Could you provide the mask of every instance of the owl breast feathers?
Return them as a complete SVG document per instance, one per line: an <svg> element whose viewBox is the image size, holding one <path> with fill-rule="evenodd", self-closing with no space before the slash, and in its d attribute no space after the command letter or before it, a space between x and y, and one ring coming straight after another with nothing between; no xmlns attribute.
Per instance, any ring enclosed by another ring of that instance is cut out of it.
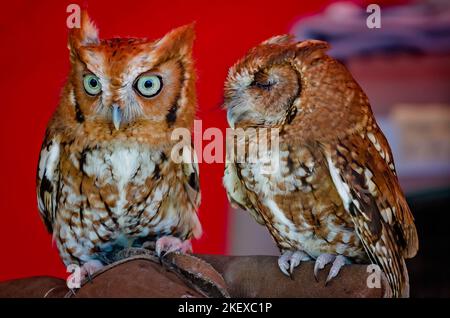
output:
<svg viewBox="0 0 450 318"><path fill-rule="evenodd" d="M173 129L180 127L191 129L195 112L194 73L191 54L194 32L191 25L175 29L158 41L149 41L142 39L121 39L99 40L97 30L83 11L81 28L71 30L69 37L71 70L58 107L48 126L40 155L37 177L37 193L39 210L56 243L61 256L66 265L73 263L82 265L92 260L102 261L117 248L132 246L141 246L146 242L168 237L181 241L200 236L201 228L196 212L200 201L198 177L198 168L195 164L177 163L170 159L173 142L170 137Z"/></svg>
<svg viewBox="0 0 450 318"><path fill-rule="evenodd" d="M386 139L375 121L367 97L344 66L325 54L328 45L321 41L307 41L296 43L288 36L277 36L250 50L248 54L231 68L225 87L225 101L230 127L247 132L251 128L262 128L279 129L279 153L265 153L269 158L279 154L279 169L269 173L263 171L261 161L232 161L226 165L224 181L230 201L250 212L259 223L266 225L285 257L280 259L280 268L284 271L285 260L289 259L291 271L302 259L315 258L319 269L332 260L340 260L331 268L329 278L335 276L340 267L348 261L377 264L385 273L392 288L393 296L408 296L409 290L407 269L404 260L415 255L418 248L418 239L413 219L398 181L391 151ZM246 135L237 142L246 143L253 137Z"/></svg>

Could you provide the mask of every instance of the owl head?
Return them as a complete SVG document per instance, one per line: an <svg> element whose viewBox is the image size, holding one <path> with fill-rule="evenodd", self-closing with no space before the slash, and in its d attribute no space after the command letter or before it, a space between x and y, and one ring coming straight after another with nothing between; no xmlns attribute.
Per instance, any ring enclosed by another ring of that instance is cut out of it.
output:
<svg viewBox="0 0 450 318"><path fill-rule="evenodd" d="M332 83L328 80L330 76L327 72L332 68L339 68L338 63L325 54L329 44L322 41L312 40L297 42L290 35L274 36L253 48L229 70L228 78L225 84L225 106L230 127L275 127L292 121L300 112L304 114L313 113L317 102L314 98L324 94Z"/></svg>
<svg viewBox="0 0 450 318"><path fill-rule="evenodd" d="M194 36L193 25L184 26L173 30L159 40L152 40L129 38L117 38L101 40L98 35L98 31L86 13L82 11L80 28L70 29L68 44L70 52L71 71L66 88L67 101L61 106L68 119L80 123L89 124L110 129L112 133L116 131L125 131L142 127L146 129L163 130L173 127L190 127L194 118L195 106L195 80L191 53Z"/></svg>

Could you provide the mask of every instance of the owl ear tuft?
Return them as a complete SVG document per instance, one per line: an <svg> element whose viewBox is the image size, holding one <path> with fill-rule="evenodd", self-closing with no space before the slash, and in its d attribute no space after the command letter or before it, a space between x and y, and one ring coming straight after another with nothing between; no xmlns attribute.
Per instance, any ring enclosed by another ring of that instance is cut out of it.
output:
<svg viewBox="0 0 450 318"><path fill-rule="evenodd" d="M157 41L155 45L157 49L160 49L170 54L177 54L181 56L186 56L191 54L193 45L193 42L195 38L195 23L191 23L174 29L165 35L164 37Z"/></svg>
<svg viewBox="0 0 450 318"><path fill-rule="evenodd" d="M293 42L294 38L294 36L289 34L283 34L285 35L280 35L274 36L262 42L261 45L278 45L289 44Z"/></svg>
<svg viewBox="0 0 450 318"><path fill-rule="evenodd" d="M327 50L331 47L330 46L327 42L319 40L303 40L305 41L301 41L296 44L296 47L300 49L315 50L319 49L323 50Z"/></svg>
<svg viewBox="0 0 450 318"><path fill-rule="evenodd" d="M80 46L94 45L98 45L99 41L98 30L95 25L91 20L88 15L86 9L81 11L80 28L75 27L69 30L69 35L68 46L71 51L77 50Z"/></svg>
<svg viewBox="0 0 450 318"><path fill-rule="evenodd" d="M327 42L319 40L306 40L297 43L296 45L299 55L300 53L303 57L304 61L312 61L316 59L320 58L326 55L326 51L330 48L330 46Z"/></svg>

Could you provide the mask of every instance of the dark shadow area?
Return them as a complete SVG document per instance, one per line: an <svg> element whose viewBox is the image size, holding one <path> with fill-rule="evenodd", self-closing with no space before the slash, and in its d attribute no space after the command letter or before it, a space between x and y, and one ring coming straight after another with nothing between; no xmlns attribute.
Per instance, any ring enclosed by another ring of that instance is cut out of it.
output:
<svg viewBox="0 0 450 318"><path fill-rule="evenodd" d="M441 189L443 190L430 191L408 196L408 202L414 214L419 237L419 251L416 257L408 261L409 274L410 278L410 297L450 297L450 272L448 266L450 257L448 241L450 218L449 210L450 202L450 189Z"/></svg>

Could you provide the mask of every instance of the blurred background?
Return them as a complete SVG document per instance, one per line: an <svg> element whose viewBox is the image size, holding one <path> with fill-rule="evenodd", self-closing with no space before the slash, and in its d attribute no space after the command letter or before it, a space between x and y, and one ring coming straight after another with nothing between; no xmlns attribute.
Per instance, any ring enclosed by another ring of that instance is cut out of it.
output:
<svg viewBox="0 0 450 318"><path fill-rule="evenodd" d="M203 128L218 127L224 131L227 126L225 113L221 109L223 85L229 67L250 48L276 34L292 33L300 40L313 38L329 41L332 47L330 54L345 64L368 95L375 115L392 148L399 177L416 220L420 242L419 254L407 263L410 269L411 295L417 297L450 297L449 244L448 230L449 218L450 169L450 3L446 1L348 1L344 2L287 0L269 1L257 0L199 1L105 1L23 1L5 2L0 13L0 36L2 43L0 52L2 123L0 130L2 181L0 185L0 239L2 246L0 261L0 280L37 275L66 276L65 270L37 212L35 189L35 174L39 151L47 123L58 102L59 95L69 69L66 20L66 6L74 2L86 8L99 28L101 37L136 37L159 38L174 27L195 21L197 37L194 50L198 80L197 86L199 110L197 117L203 120ZM279 254L265 227L258 226L247 213L230 209L222 186L223 164L201 164L202 203L200 216L204 229L204 236L193 244L196 253L246 255ZM366 8L372 2L381 7L381 28L368 29Z"/></svg>

